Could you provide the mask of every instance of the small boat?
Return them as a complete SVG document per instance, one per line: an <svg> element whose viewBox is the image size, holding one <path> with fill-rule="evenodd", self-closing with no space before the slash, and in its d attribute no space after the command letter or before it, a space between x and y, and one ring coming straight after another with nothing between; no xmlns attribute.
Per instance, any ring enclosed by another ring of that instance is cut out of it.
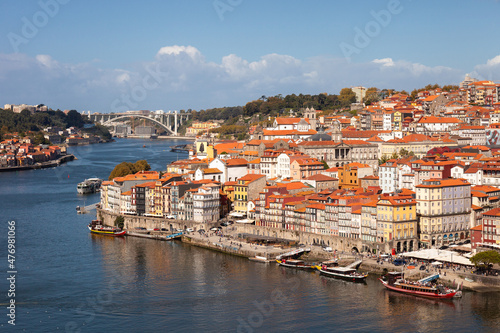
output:
<svg viewBox="0 0 500 333"><path fill-rule="evenodd" d="M122 236L126 235L126 231L116 227L102 225L100 221L94 220L91 224L87 225L91 233L105 235L118 237L116 236Z"/></svg>
<svg viewBox="0 0 500 333"><path fill-rule="evenodd" d="M461 290L450 289L440 284L436 284L431 282L411 281L408 281L403 278L403 274L399 272L391 272L379 279L384 286L385 287L390 290L412 295L431 298L444 299L449 299L462 296Z"/></svg>
<svg viewBox="0 0 500 333"><path fill-rule="evenodd" d="M261 256L256 256L254 257L249 257L248 259L251 261L259 262L264 263L268 263L271 261L265 257Z"/></svg>
<svg viewBox="0 0 500 333"><path fill-rule="evenodd" d="M331 277L355 282L364 282L368 275L369 274L365 274L357 272L355 268L323 265L319 268L320 274Z"/></svg>
<svg viewBox="0 0 500 333"><path fill-rule="evenodd" d="M338 261L337 259L333 259L321 263L321 264L315 266L315 268L319 271L324 267L338 267Z"/></svg>
<svg viewBox="0 0 500 333"><path fill-rule="evenodd" d="M314 265L307 265L303 260L293 259L283 259L279 260L280 259L276 260L279 265L285 267L298 269L305 270L314 270L316 269Z"/></svg>

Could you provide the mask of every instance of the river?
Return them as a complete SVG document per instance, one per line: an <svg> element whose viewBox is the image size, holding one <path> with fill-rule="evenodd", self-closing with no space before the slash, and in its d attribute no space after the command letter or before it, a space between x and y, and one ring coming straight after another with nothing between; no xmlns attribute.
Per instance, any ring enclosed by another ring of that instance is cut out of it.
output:
<svg viewBox="0 0 500 333"><path fill-rule="evenodd" d="M90 234L86 226L96 214L77 215L74 207L95 203L100 199L98 194L83 196L76 194L76 183L91 177L107 178L115 165L122 161L148 160L154 170L164 170L168 163L187 154L170 153L168 146L187 143L180 140L147 140L119 139L114 143L69 148L78 159L57 168L0 174L0 254L1 268L0 283L2 311L0 318L0 332L154 332L158 331L235 332L314 332L335 331L370 332L497 332L500 326L500 293L465 293L462 299L451 301L434 301L385 291L375 277L370 277L366 284L353 284L320 276L316 273L299 272L273 265L251 262L245 259L186 245L177 241L165 242L135 238L113 238ZM15 296L7 296L12 284L8 280L7 242L9 221L15 221ZM15 300L15 326L8 323L9 301Z"/></svg>

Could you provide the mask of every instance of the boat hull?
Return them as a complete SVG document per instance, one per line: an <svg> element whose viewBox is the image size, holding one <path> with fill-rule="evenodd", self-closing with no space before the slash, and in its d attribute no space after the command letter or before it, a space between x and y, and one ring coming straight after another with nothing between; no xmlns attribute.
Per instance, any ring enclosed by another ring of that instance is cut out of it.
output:
<svg viewBox="0 0 500 333"><path fill-rule="evenodd" d="M361 276L352 276L339 273L333 272L327 270L319 269L321 275L344 280L346 281L359 282L365 282L367 275L365 274Z"/></svg>
<svg viewBox="0 0 500 333"><path fill-rule="evenodd" d="M296 269L309 271L316 270L315 266L309 265L291 265L283 262L279 260L277 260L277 262L279 265L284 267Z"/></svg>
<svg viewBox="0 0 500 333"><path fill-rule="evenodd" d="M115 231L105 230L100 230L89 227L89 229L92 234L96 234L110 236L116 237L125 236L126 234L126 230Z"/></svg>
<svg viewBox="0 0 500 333"><path fill-rule="evenodd" d="M446 294L442 294L431 292L427 292L415 290L409 290L400 288L390 285L385 281L381 279L379 279L384 286L385 287L390 290L406 294L423 297L429 298L440 299L449 299L454 298L458 291L454 291Z"/></svg>

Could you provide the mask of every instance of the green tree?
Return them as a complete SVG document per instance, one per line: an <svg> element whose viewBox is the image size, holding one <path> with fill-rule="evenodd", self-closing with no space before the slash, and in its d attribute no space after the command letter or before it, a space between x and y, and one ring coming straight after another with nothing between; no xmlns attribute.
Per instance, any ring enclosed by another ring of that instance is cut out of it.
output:
<svg viewBox="0 0 500 333"><path fill-rule="evenodd" d="M124 225L124 222L125 220L123 216L117 216L114 221L114 226L119 227L117 228L123 229Z"/></svg>
<svg viewBox="0 0 500 333"><path fill-rule="evenodd" d="M323 163L325 171L326 170L330 168L326 161L322 159L321 162Z"/></svg>
<svg viewBox="0 0 500 333"><path fill-rule="evenodd" d="M110 180L117 177L122 177L127 175L136 173L140 171L147 171L151 169L150 165L148 164L146 160L140 160L134 163L126 162L122 162L119 164L115 166L110 175L108 178Z"/></svg>
<svg viewBox="0 0 500 333"><path fill-rule="evenodd" d="M500 264L500 253L497 252L493 250L489 250L491 251L486 251L477 253L477 254L470 258L470 260L474 265L479 266L488 266L492 264Z"/></svg>

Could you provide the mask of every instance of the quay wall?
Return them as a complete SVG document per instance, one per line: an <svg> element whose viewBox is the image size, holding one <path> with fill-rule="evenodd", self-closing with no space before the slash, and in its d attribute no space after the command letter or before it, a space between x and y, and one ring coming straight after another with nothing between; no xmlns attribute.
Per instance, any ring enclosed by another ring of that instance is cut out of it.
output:
<svg viewBox="0 0 500 333"><path fill-rule="evenodd" d="M211 242L206 240L201 240L197 239L184 235L183 235L181 239L185 243L204 248L238 256L248 258L256 256L268 257L266 258L270 259L274 259L274 257L269 255L266 251L261 251L245 249L241 249L234 245L226 245L215 242Z"/></svg>
<svg viewBox="0 0 500 333"><path fill-rule="evenodd" d="M381 252L390 252L391 247L390 244L374 244L358 239L354 239L296 231L244 224L236 223L230 227L235 228L237 233L279 238L295 241L299 243L308 246L315 244L322 244L330 247L334 250L345 252L350 252L355 251L362 252L365 248L376 249ZM152 230L155 228L165 228L169 230L192 228L195 231L201 229L208 230L213 227L218 225L218 223L201 223L190 221L160 218L161 217L153 217L130 215L121 215L125 218L124 225L125 229L131 230L140 227ZM115 218L119 215L97 208L98 215L105 225L114 225Z"/></svg>
<svg viewBox="0 0 500 333"><path fill-rule="evenodd" d="M0 167L0 172L17 171L30 170L47 168L56 167L62 164L73 160L77 158L73 155L69 154L54 160L40 163L32 165L21 166L5 167Z"/></svg>

